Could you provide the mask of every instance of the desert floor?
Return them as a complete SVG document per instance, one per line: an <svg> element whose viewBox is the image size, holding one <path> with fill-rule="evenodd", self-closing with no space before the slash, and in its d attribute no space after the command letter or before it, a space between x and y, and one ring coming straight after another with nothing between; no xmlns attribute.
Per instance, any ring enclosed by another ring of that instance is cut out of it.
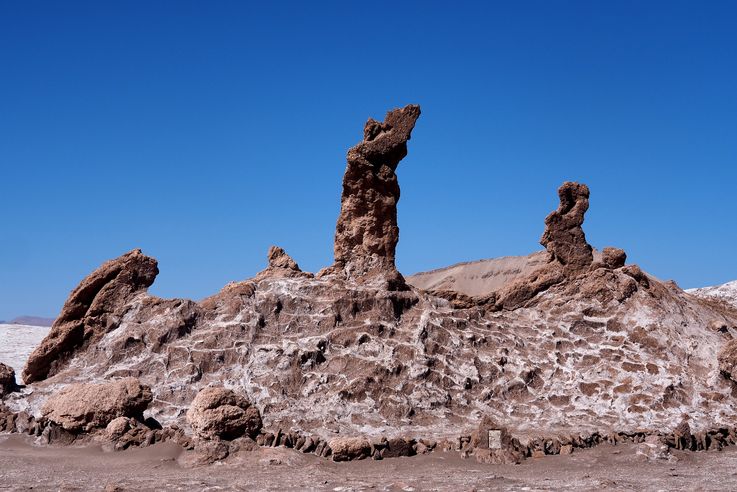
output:
<svg viewBox="0 0 737 492"><path fill-rule="evenodd" d="M463 459L456 453L437 453L417 457L343 463L336 463L283 448L263 448L231 457L225 462L209 466L183 467L188 457L177 445L167 444L121 452L106 452L98 447L40 447L32 445L30 439L22 436L0 436L0 490L314 490L346 491L353 490L666 490L737 490L737 449L727 449L721 452L675 453L675 460L651 463L636 454L635 445L603 446L565 456L552 456L528 460L520 465L481 465L470 459Z"/></svg>

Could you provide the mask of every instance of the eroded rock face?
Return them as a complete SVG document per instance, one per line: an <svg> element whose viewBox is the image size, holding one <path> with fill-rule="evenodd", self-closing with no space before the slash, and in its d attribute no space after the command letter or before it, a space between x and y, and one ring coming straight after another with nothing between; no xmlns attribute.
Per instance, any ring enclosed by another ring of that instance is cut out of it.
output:
<svg viewBox="0 0 737 492"><path fill-rule="evenodd" d="M207 387L200 391L193 401L187 413L187 420L197 436L204 439L220 438L230 440L246 435L252 438L257 436L262 426L259 410L245 398L230 390L218 387Z"/></svg>
<svg viewBox="0 0 737 492"><path fill-rule="evenodd" d="M61 313L54 323L50 332L29 358L23 372L24 382L30 383L44 379L56 373L74 352L98 340L103 335L117 326L120 320L121 310L135 294L146 290L153 282L158 272L157 261L142 254L141 250L136 249L116 259L108 261L83 280L70 295L63 307Z"/></svg>
<svg viewBox="0 0 737 492"><path fill-rule="evenodd" d="M135 378L130 377L113 382L97 384L72 384L67 386L58 393L53 395L47 400L42 409L43 415L51 421L60 425L66 430L73 432L89 432L95 429L102 429L119 417L127 417L142 420L142 414L153 398L151 390L148 386L143 385Z"/></svg>
<svg viewBox="0 0 737 492"><path fill-rule="evenodd" d="M587 242L582 226L585 214L589 207L589 189L586 185L573 182L565 182L558 190L560 202L558 209L549 214L545 221L546 228L540 242L548 251L554 259L563 265L567 272L576 273L584 271L593 263L593 249Z"/></svg>
<svg viewBox="0 0 737 492"><path fill-rule="evenodd" d="M737 340L732 340L726 343L719 353L717 358L720 372L725 377L733 382L737 383Z"/></svg>
<svg viewBox="0 0 737 492"><path fill-rule="evenodd" d="M13 368L4 364L0 363L0 398L1 398L17 389L15 374Z"/></svg>
<svg viewBox="0 0 737 492"><path fill-rule="evenodd" d="M395 171L399 163L407 154L407 143L421 111L418 105L408 105L401 109L396 109L387 113L383 123L369 118L365 126L363 141L348 151L341 201L341 211L337 222L334 247L335 263L332 271L353 279L360 279L375 276L386 277L391 287L404 286L404 280L395 268L395 251L399 236L397 221L397 205L400 195L400 189Z"/></svg>

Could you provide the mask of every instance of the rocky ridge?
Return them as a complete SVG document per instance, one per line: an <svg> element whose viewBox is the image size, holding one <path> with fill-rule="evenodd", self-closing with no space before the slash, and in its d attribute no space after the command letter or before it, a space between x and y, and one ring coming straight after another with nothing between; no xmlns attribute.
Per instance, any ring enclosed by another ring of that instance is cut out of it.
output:
<svg viewBox="0 0 737 492"><path fill-rule="evenodd" d="M610 247L595 255L582 230L591 194L585 185L565 182L559 191L560 206L547 217L541 243L547 248L509 281L482 295L468 295L449 289L426 291L407 284L393 263L398 235L396 212L399 189L395 172L420 112L416 105L389 112L384 122L368 121L362 142L349 151L335 242L335 264L314 276L305 272L279 247L268 251L268 267L254 278L226 285L219 293L201 301L159 298L146 292L158 272L156 261L137 249L99 267L72 292L48 336L30 357L23 376L30 385L5 397L4 429L21 427L36 435L88 432L133 445L172 438L215 459L254 445L281 445L338 459L407 455L435 449L478 450L478 459L496 462L616 440L643 441L653 434L677 444L683 414L690 418L689 447L705 449L731 443L737 421L728 359L717 357L737 334L737 315L647 276L637 265L626 265L625 251ZM58 398L80 385L119 384L129 377L151 392L143 414L114 409L105 416L69 431L56 411ZM482 424L500 426L505 453L485 452Z"/></svg>

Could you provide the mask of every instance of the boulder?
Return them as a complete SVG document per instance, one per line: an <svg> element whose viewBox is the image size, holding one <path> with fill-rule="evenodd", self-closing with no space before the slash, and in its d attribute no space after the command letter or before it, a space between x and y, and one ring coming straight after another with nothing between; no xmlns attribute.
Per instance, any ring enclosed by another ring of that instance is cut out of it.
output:
<svg viewBox="0 0 737 492"><path fill-rule="evenodd" d="M363 140L347 152L347 167L344 175L340 214L337 221L334 246L335 264L329 271L356 280L365 280L376 277L386 281L388 289L405 288L404 280L395 267L395 252L399 237L399 229L397 223L397 205L400 195L400 189L395 171L399 163L407 154L407 143L420 113L420 107L415 104L388 112L383 123L370 118L365 125Z"/></svg>
<svg viewBox="0 0 737 492"><path fill-rule="evenodd" d="M27 384L42 380L56 373L74 353L96 342L106 333L116 328L119 322L118 311L136 294L147 289L153 282L158 273L157 261L145 255L137 248L116 259L106 262L81 282L70 295L47 336L30 356L23 371L23 379Z"/></svg>
<svg viewBox="0 0 737 492"><path fill-rule="evenodd" d="M625 264L627 256L624 250L618 248L610 247L605 247L602 251L602 262L606 268L615 269L623 267Z"/></svg>
<svg viewBox="0 0 737 492"><path fill-rule="evenodd" d="M545 220L546 227L540 242L547 250L553 259L562 264L568 273L576 274L584 271L593 263L593 249L587 242L582 226L585 214L589 207L589 188L584 184L572 182L566 182L558 189L559 205L557 210L550 213Z"/></svg>
<svg viewBox="0 0 737 492"><path fill-rule="evenodd" d="M262 422L259 410L244 397L235 393L231 390L219 387L207 387L200 391L193 401L187 413L187 420L197 436L203 439L222 439L231 440L246 435L252 438L256 438L261 430Z"/></svg>
<svg viewBox="0 0 737 492"><path fill-rule="evenodd" d="M0 363L0 398L1 398L12 392L16 391L17 386L14 369L13 368L2 363Z"/></svg>
<svg viewBox="0 0 737 492"><path fill-rule="evenodd" d="M371 443L365 438L355 437L349 438L336 438L329 441L329 447L332 451L332 459L337 462L358 460L367 458L371 456Z"/></svg>
<svg viewBox="0 0 737 492"><path fill-rule="evenodd" d="M142 421L142 414L153 398L150 388L142 384L135 378L130 377L115 381L98 384L73 384L66 387L48 399L42 408L43 415L49 420L58 424L65 430L77 433L90 431L103 428L119 417L128 417Z"/></svg>

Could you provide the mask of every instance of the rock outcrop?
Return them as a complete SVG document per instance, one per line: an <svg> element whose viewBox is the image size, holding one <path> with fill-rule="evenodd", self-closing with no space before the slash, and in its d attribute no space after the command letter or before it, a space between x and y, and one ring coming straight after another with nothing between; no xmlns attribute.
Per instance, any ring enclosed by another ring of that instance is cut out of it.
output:
<svg viewBox="0 0 737 492"><path fill-rule="evenodd" d="M4 397L17 389L17 385L15 376L15 372L13 368L2 363L0 363L0 398Z"/></svg>
<svg viewBox="0 0 737 492"><path fill-rule="evenodd" d="M114 260L108 261L83 280L66 301L59 316L54 323L49 334L30 356L23 372L24 382L30 383L44 379L56 373L73 354L99 339L102 335L114 328L120 322L121 310L136 294L147 289L154 281L158 273L157 261L142 254L141 250L136 249Z"/></svg>
<svg viewBox="0 0 737 492"><path fill-rule="evenodd" d="M64 429L75 433L92 431L96 429L103 429L114 420L120 417L128 417L143 421L143 412L153 399L151 389L147 386L141 385L137 379L130 377L108 383L94 384L70 384L47 400L42 409L43 415L49 420L59 425Z"/></svg>
<svg viewBox="0 0 737 492"><path fill-rule="evenodd" d="M573 182L566 182L557 190L560 202L558 209L550 213L545 220L546 227L540 242L547 250L553 258L561 264L568 273L577 273L585 271L593 261L593 249L587 242L582 226L585 214L589 207L589 189L586 185Z"/></svg>
<svg viewBox="0 0 737 492"><path fill-rule="evenodd" d="M312 277L312 275L301 270L298 265L282 248L275 246L271 246L268 251L267 255L268 265L266 269L262 271L257 275L257 279L268 277L283 278L307 277Z"/></svg>
<svg viewBox="0 0 737 492"><path fill-rule="evenodd" d="M329 446L332 451L332 458L335 462L358 460L367 458L371 456L371 444L365 437L348 437L344 438L336 438L329 441Z"/></svg>
<svg viewBox="0 0 737 492"><path fill-rule="evenodd" d="M629 442L640 442L658 429L670 429L683 413L693 416L690 448L707 449L706 429L718 429L713 442L726 442L736 424L732 381L718 376L721 365L715 356L737 322L737 315L650 277L633 264L617 268L625 259L623 253L609 250L600 266L590 262L581 229L584 196L563 194L561 208L547 224L548 252L525 264L521 284L490 296L447 296L403 285L393 262L396 239L396 169L420 109L411 107L391 112L384 123L369 121L364 142L351 150L336 242L336 265L316 278L299 276L296 265L278 249L272 249L268 274L234 283L200 302L158 298L144 291L155 275L155 261L136 253L111 275L96 272L75 291L54 331L29 366L36 379L27 390L4 400L7 411L0 409L0 428L29 427L27 415L41 413L75 431L92 430L123 446L157 439L154 426L140 425L142 407L162 426L161 436L196 432L190 443L208 461L254 445L285 446L338 460L406 455L436 447L474 453L482 462L508 459L472 446L485 436L468 436L482 414L505 425L499 439L529 456L566 452L628 435ZM112 390L78 385L80 381L98 382L132 375L150 387L152 395L134 398L134 408L108 403ZM724 320L728 331L709 329L712 320ZM65 430L51 439L76 439L78 435ZM268 432L257 434L261 417ZM722 362L722 372L734 372ZM58 423L45 429L63 429Z"/></svg>
<svg viewBox="0 0 737 492"><path fill-rule="evenodd" d="M369 281L376 278L386 282L389 289L404 288L404 280L395 268L395 252L399 237L399 229L397 223L397 203L400 197L400 189L395 171L399 163L407 154L407 143L420 113L420 106L408 105L401 109L396 109L387 113L383 123L370 118L364 126L364 140L347 152L347 167L344 175L340 214L337 221L334 247L335 263L330 271L354 280Z"/></svg>
<svg viewBox="0 0 737 492"><path fill-rule="evenodd" d="M719 352L717 357L719 369L722 375L731 381L737 384L737 340L729 340Z"/></svg>
<svg viewBox="0 0 737 492"><path fill-rule="evenodd" d="M602 251L602 263L605 268L614 269L620 268L625 266L627 256L624 250L618 248L610 247L605 247Z"/></svg>
<svg viewBox="0 0 737 492"><path fill-rule="evenodd" d="M200 391L193 401L187 413L187 420L197 436L203 439L212 439L217 438L229 440L235 439L245 435L254 438L258 435L262 425L261 417L258 409L245 398L230 390L218 387L207 387Z"/></svg>

